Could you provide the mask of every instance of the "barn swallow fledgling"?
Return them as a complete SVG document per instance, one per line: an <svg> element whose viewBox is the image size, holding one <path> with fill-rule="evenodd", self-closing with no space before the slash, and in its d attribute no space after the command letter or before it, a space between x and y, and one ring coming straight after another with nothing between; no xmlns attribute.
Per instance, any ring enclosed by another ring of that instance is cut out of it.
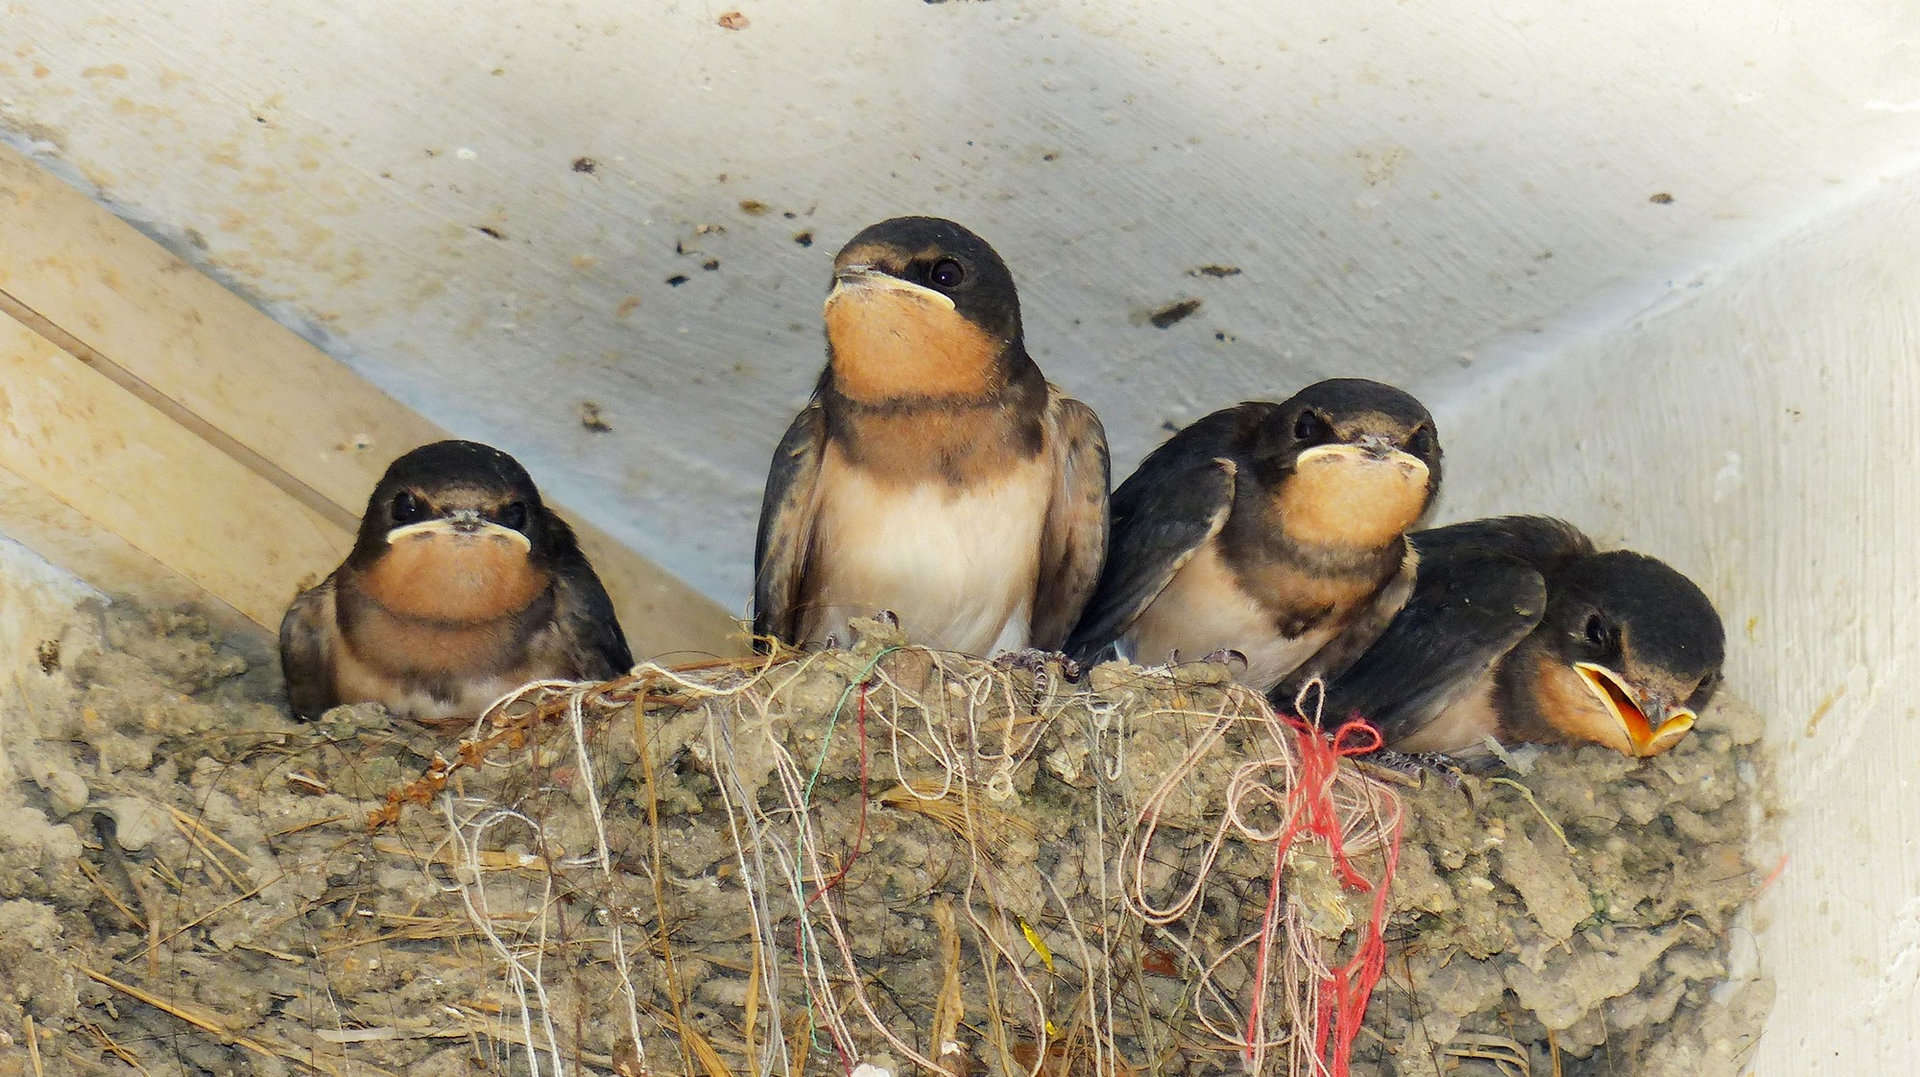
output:
<svg viewBox="0 0 1920 1077"><path fill-rule="evenodd" d="M1213 413L1178 432L1152 453L1113 495L1111 549L1097 589L1066 650L1073 658L1090 663L1113 649L1130 660L1152 663L1231 649L1247 659L1239 679L1263 692L1304 666L1335 668L1356 654L1383 628L1412 586L1413 566L1404 534L1425 511L1439 484L1441 454L1432 418L1417 400L1396 388L1364 379L1332 379L1309 386L1282 403L1248 402Z"/></svg>
<svg viewBox="0 0 1920 1077"><path fill-rule="evenodd" d="M1060 646L1093 588L1106 550L1109 476L1105 436L1094 412L1048 383L1025 350L1014 280L988 243L951 220L906 216L872 225L855 236L835 257L833 286L824 306L828 360L808 406L798 414L774 455L765 493L755 552L755 634L797 644L846 637L848 618L891 609L917 643L974 654Z"/></svg>
<svg viewBox="0 0 1920 1077"><path fill-rule="evenodd" d="M293 713L308 720L341 703L378 701L394 714L424 720L475 718L495 699L521 684L538 679L604 680L628 671L633 662L609 597L566 523L545 506L528 473L509 454L481 444L450 439L415 449L394 461L374 489L351 554L324 582L298 595L280 625L281 657Z"/></svg>
<svg viewBox="0 0 1920 1077"><path fill-rule="evenodd" d="M1520 516L1475 521L1416 533L1412 538L1420 556L1416 590L1374 646L1328 684L1322 715L1366 717L1381 730L1386 747L1402 753L1442 753L1472 759L1486 754L1485 737L1501 742L1598 743L1639 758L1665 752L1685 736L1718 682L1726 642L1719 617L1707 596L1688 578L1656 559L1628 551L1598 552L1582 532L1557 519Z"/></svg>

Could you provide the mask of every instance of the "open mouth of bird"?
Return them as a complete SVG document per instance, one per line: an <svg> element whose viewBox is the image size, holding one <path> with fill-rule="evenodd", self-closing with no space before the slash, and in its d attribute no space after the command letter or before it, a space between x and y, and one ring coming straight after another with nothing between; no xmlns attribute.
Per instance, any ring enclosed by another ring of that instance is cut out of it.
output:
<svg viewBox="0 0 1920 1077"><path fill-rule="evenodd" d="M947 310L954 310L954 303L950 297L938 291L892 275L872 265L857 264L844 267L836 271L834 285L826 299L825 306L830 308L838 301L859 298L876 298L883 295L913 298Z"/></svg>
<svg viewBox="0 0 1920 1077"><path fill-rule="evenodd" d="M530 552L531 543L526 534L482 518L476 513L461 512L450 516L438 517L391 529L386 535L389 546L405 541L429 539L451 539L458 542L472 543L484 539L502 540L516 546L523 552Z"/></svg>
<svg viewBox="0 0 1920 1077"><path fill-rule="evenodd" d="M1603 666L1588 662L1576 662L1575 668L1588 688L1602 704L1618 725L1631 754L1641 758L1656 755L1669 749L1690 731L1696 720L1695 712L1685 707L1673 708L1656 723L1644 710L1620 675Z"/></svg>

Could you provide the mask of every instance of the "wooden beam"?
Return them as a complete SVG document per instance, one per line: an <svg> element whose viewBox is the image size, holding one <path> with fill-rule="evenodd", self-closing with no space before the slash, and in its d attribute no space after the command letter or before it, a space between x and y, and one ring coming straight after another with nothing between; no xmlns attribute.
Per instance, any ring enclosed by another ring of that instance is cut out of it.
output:
<svg viewBox="0 0 1920 1077"><path fill-rule="evenodd" d="M268 638L257 623L223 601L214 601L212 594L56 498L44 488L6 468L0 466L0 533L108 594L130 599L155 610L195 605L225 632L253 632L263 640Z"/></svg>
<svg viewBox="0 0 1920 1077"><path fill-rule="evenodd" d="M267 480L211 446L15 320L0 317L0 466L13 480L68 508L116 541L168 567L261 625L276 625L297 585L323 574L347 550L352 538L348 529L300 504Z"/></svg>
<svg viewBox="0 0 1920 1077"><path fill-rule="evenodd" d="M449 435L9 147L0 148L0 313L9 317L8 353L21 346L16 333L29 329L45 346L95 374L83 399L94 400L109 387L201 445L191 456L200 470L209 449L315 519L349 532L383 469L399 453ZM685 649L739 654L745 641L725 610L562 506L555 507L575 525L584 546L605 579L637 656ZM324 574L334 561L305 562L293 577L267 561L267 531L238 534L224 554L234 563L221 570L223 592L207 589L266 627L275 627L296 579ZM113 533L195 581L204 570L189 533L147 536L145 547L117 527L133 523L115 518ZM51 471L41 476L42 486L57 501L84 478ZM55 430L41 430L56 454L80 463L87 450L66 445ZM273 559L312 557L313 549L272 548ZM168 437L169 450L184 451L186 442ZM264 602L264 592L276 588L277 600Z"/></svg>

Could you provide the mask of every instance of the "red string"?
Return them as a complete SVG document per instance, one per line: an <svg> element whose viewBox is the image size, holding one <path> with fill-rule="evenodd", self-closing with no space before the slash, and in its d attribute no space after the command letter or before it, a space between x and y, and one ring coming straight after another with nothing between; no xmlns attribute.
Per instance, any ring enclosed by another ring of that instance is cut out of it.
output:
<svg viewBox="0 0 1920 1077"><path fill-rule="evenodd" d="M1351 1062L1352 1044L1359 1031L1373 991L1383 972L1385 956L1384 930L1390 886L1397 867L1401 846L1403 819L1395 818L1393 831L1385 848L1383 874L1374 896L1371 919L1354 956L1345 964L1332 970L1328 981L1323 983L1316 1022L1316 1054L1324 1059L1329 1032L1333 1030L1334 1056L1330 1065L1335 1077L1347 1077Z"/></svg>
<svg viewBox="0 0 1920 1077"><path fill-rule="evenodd" d="M1290 796L1290 807L1298 805L1304 793L1308 830L1328 845L1344 884L1352 889L1369 890L1373 885L1352 866L1345 850L1344 832L1331 791L1342 757L1358 756L1377 751L1383 744L1379 731L1363 720L1355 718L1342 725L1330 739L1323 737L1318 728L1296 719L1288 719L1289 725L1293 727L1302 762L1301 780Z"/></svg>
<svg viewBox="0 0 1920 1077"><path fill-rule="evenodd" d="M859 810L857 828L851 851L847 855L840 870L818 888L808 902L809 907L825 893L841 884L859 857L866 828L869 773L866 728L869 684L863 683L858 686L856 715L859 767Z"/></svg>
<svg viewBox="0 0 1920 1077"><path fill-rule="evenodd" d="M1248 1023L1248 1051L1259 1039L1270 952L1278 924L1284 866L1292 844L1304 831L1327 845L1342 883L1351 889L1374 892L1373 915L1351 960L1333 970L1322 984L1315 1024L1315 1056L1325 1062L1330 1037L1335 1050L1328 1069L1337 1077L1349 1077L1352 1043L1357 1035L1370 997L1384 968L1385 946L1383 932L1390 885L1398 864L1402 825L1397 817L1385 850L1383 874L1377 885L1354 868L1347 853L1344 830L1331 791L1342 758L1369 754L1383 746L1379 730L1358 717L1342 725L1330 738L1309 722L1290 717L1286 719L1293 731L1300 761L1299 776L1287 799L1287 822L1274 844L1274 860L1255 971L1255 990Z"/></svg>

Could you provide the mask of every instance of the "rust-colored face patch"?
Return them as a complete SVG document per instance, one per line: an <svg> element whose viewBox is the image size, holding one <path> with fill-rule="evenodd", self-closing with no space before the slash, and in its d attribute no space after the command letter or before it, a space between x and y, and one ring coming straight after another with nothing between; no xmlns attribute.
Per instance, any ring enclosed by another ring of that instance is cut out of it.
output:
<svg viewBox="0 0 1920 1077"><path fill-rule="evenodd" d="M1533 673L1533 696L1541 711L1540 717L1570 743L1597 743L1628 755L1637 755L1635 747L1627 731L1589 687L1584 676L1565 661L1543 653L1536 661Z"/></svg>
<svg viewBox="0 0 1920 1077"><path fill-rule="evenodd" d="M1313 447L1300 454L1294 474L1281 484L1274 501L1275 522L1286 536L1301 545L1360 550L1381 548L1406 531L1425 510L1428 499L1428 469L1421 460L1400 451L1376 457L1355 446L1337 444Z"/></svg>
<svg viewBox="0 0 1920 1077"><path fill-rule="evenodd" d="M468 534L445 531L421 531L399 537L365 574L361 589L383 608L400 617L449 623L471 624L494 620L522 610L546 589L551 578L530 563L524 543L516 543L507 536L482 531Z"/></svg>
<svg viewBox="0 0 1920 1077"><path fill-rule="evenodd" d="M906 397L977 397L989 391L1003 344L957 312L948 298L934 291L874 271L845 277L829 296L824 311L836 388L858 403L879 404Z"/></svg>

